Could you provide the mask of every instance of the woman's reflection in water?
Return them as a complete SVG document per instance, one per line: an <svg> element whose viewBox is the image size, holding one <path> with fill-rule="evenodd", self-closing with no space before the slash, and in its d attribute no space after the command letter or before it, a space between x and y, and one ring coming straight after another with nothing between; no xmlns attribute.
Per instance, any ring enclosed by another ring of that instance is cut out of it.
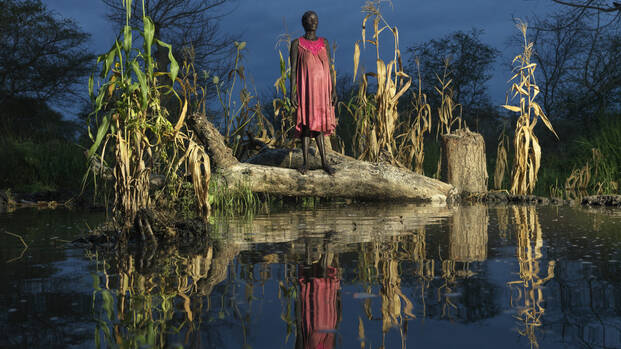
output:
<svg viewBox="0 0 621 349"><path fill-rule="evenodd" d="M335 259L333 253L325 253L315 262L298 265L299 296L297 302L298 313L296 345L296 349L330 349L335 346L336 328L341 317L340 282L338 275L338 270L334 263Z"/></svg>

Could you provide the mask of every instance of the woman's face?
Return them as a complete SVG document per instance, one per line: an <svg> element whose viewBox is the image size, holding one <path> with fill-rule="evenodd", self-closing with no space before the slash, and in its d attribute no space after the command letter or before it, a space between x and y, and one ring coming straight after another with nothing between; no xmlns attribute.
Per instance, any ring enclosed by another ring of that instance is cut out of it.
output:
<svg viewBox="0 0 621 349"><path fill-rule="evenodd" d="M310 15L303 19L303 26L306 32L307 31L315 31L317 30L318 22L318 18L316 14L315 13L311 13Z"/></svg>

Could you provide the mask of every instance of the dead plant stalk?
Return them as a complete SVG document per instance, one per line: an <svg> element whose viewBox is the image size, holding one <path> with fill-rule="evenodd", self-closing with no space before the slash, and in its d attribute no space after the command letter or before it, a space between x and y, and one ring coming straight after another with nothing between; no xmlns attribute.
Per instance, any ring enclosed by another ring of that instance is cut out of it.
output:
<svg viewBox="0 0 621 349"><path fill-rule="evenodd" d="M519 96L519 105L502 105L508 110L519 113L514 136L515 159L513 166L512 181L510 192L516 195L523 195L533 192L537 179L537 175L540 167L541 149L538 139L534 133L534 127L540 117L547 128L559 139L550 122L535 99L540 92L535 80L536 63L531 63L530 60L533 53L533 43L527 41L527 24L521 21L516 25L522 33L524 44L522 53L514 58L513 63L518 65L514 68L515 73L509 81L515 81L511 87L513 98Z"/></svg>

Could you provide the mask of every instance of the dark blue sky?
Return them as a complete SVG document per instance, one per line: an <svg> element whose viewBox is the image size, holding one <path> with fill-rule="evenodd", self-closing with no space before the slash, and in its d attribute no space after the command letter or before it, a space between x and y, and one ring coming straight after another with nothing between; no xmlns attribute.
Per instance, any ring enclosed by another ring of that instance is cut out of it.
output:
<svg viewBox="0 0 621 349"><path fill-rule="evenodd" d="M319 17L318 34L337 44L336 59L337 72L351 73L353 69L353 45L360 38L362 15L359 8L364 4L364 0L316 0L312 1L294 0L234 0L235 10L224 18L221 25L223 31L240 35L247 43L245 69L254 81L258 91L268 91L279 74L278 53L275 47L278 37L285 29L285 23L290 34L295 37L304 34L299 19L305 11L311 9L317 12ZM489 87L493 104L503 104L507 87L507 79L511 76L510 67L511 58L519 52L520 47L507 47L508 37L517 32L513 23L513 17L524 18L533 14L543 15L553 8L550 0L393 0L394 9L385 3L382 12L391 25L398 27L400 34L400 45L402 51L413 44L444 36L456 30L468 31L473 28L483 29L482 41L502 51ZM44 0L47 6L63 16L75 19L84 30L92 34L91 46L98 54L107 51L117 34L105 17L106 8L99 0ZM368 48L362 54L362 63L369 67L374 67L375 52ZM388 32L383 39L385 54L392 56L392 40Z"/></svg>

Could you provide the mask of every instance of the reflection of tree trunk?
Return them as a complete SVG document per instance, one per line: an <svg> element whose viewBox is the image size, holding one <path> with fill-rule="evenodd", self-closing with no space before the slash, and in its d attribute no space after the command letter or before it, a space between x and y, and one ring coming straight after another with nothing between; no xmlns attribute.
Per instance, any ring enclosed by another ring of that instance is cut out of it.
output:
<svg viewBox="0 0 621 349"><path fill-rule="evenodd" d="M483 261L487 258L488 226L488 216L487 207L482 205L464 206L459 208L455 213L452 219L452 224L449 247L450 253L450 260L460 262Z"/></svg>
<svg viewBox="0 0 621 349"><path fill-rule="evenodd" d="M476 193L483 193L487 192L488 177L486 161L485 146L484 139L480 134L472 132L468 130L461 129L451 134L442 136L443 143L442 169L442 180L455 186L459 192Z"/></svg>
<svg viewBox="0 0 621 349"><path fill-rule="evenodd" d="M392 236L406 234L419 230L426 225L436 224L447 219L453 215L455 211L449 208L426 205L406 204L399 205L373 205L358 207L354 210L343 209L287 212L273 213L268 216L255 216L248 224L226 225L217 225L214 233L229 237L229 241L237 243L245 250L247 244L291 242L308 236L329 241L331 251L338 252L351 248L351 244L379 240L387 240ZM300 245L296 244L295 252L301 255L305 252ZM320 247L319 252L324 253Z"/></svg>

